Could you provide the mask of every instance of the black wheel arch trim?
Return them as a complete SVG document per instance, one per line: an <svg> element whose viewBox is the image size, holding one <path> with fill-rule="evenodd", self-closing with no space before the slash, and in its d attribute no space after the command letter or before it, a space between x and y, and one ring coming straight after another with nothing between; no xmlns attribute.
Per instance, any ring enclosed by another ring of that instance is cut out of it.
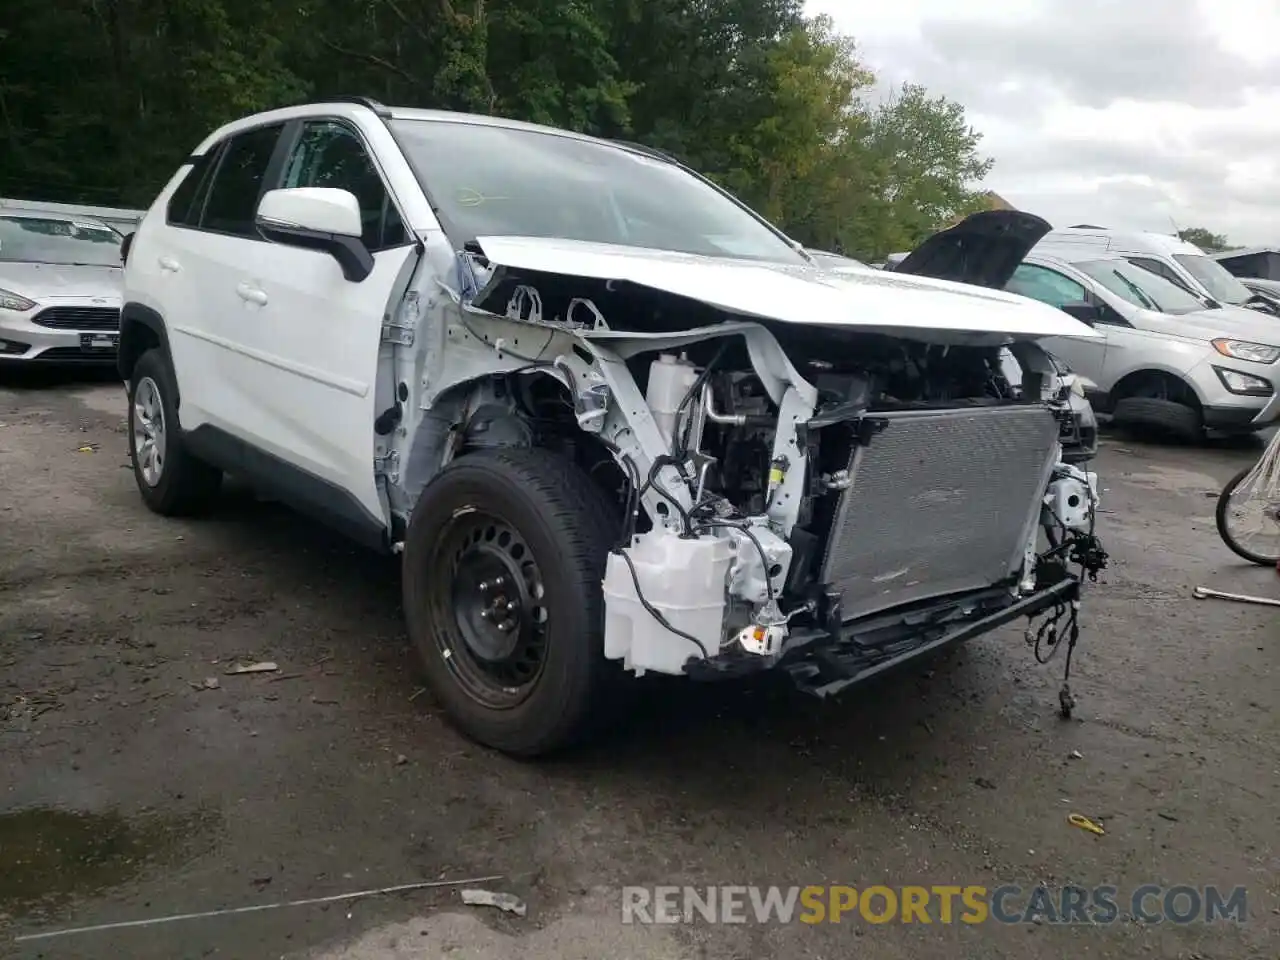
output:
<svg viewBox="0 0 1280 960"><path fill-rule="evenodd" d="M1143 367L1126 374L1118 380L1108 393L1110 399L1113 405L1121 400L1133 397L1132 389L1134 384L1140 383L1147 378L1163 378L1178 384L1194 398L1197 406L1202 408L1203 402L1199 392L1187 376L1157 367Z"/></svg>
<svg viewBox="0 0 1280 960"><path fill-rule="evenodd" d="M172 361L166 325L162 316L152 308L135 302L127 302L122 306L120 322L120 337L116 363L118 372L126 382L131 378L133 367L146 348L145 343L147 338L140 336L143 329L150 331L157 340L167 359L172 373ZM180 391L175 378L174 387L177 394L174 398L175 409L179 406Z"/></svg>

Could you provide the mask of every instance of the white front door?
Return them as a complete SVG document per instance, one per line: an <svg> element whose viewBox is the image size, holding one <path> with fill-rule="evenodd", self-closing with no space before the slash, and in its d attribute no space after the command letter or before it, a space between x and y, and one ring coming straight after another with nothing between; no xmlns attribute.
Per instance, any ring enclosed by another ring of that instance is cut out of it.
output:
<svg viewBox="0 0 1280 960"><path fill-rule="evenodd" d="M383 321L416 256L416 247L357 132L339 121L305 121L274 187L324 186L350 190L358 198L365 226L364 243L374 256L373 272L361 282L348 281L331 254L277 243L246 244L253 254L239 262L219 298L226 305L222 375L239 408L232 420L250 445L280 458L337 495L353 498L371 518L386 522L374 472L374 421L378 417L376 379Z"/></svg>

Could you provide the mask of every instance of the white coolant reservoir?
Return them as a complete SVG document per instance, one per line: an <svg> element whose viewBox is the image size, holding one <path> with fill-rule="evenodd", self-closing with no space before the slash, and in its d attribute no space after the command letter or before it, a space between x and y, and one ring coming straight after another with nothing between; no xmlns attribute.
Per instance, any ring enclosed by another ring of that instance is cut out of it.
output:
<svg viewBox="0 0 1280 960"><path fill-rule="evenodd" d="M690 540L660 528L637 536L630 547L624 548L635 567L634 580L625 559L616 553L609 556L603 586L605 605L605 657L622 660L624 667L640 674L648 670L668 674L681 674L687 658L703 656L697 645L665 628L642 603L636 589L636 581L645 600L675 628L699 640L711 655L717 654L722 640L727 574L735 551L729 541L709 535Z"/></svg>
<svg viewBox="0 0 1280 960"><path fill-rule="evenodd" d="M661 353L658 358L651 363L646 391L646 401L669 449L671 445L675 428L677 411L681 402L697 379L697 371L694 365L682 357Z"/></svg>

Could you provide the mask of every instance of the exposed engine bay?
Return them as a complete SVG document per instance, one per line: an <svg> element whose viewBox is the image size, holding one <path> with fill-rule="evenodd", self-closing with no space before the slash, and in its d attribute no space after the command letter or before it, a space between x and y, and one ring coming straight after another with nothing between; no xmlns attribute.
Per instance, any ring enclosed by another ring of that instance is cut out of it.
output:
<svg viewBox="0 0 1280 960"><path fill-rule="evenodd" d="M1064 459L1063 439L1078 430L1068 390L1035 340L992 336L922 335L734 318L704 303L625 285L496 268L475 252L459 256L460 340L473 352L502 360L454 420L445 459L485 444L535 444L562 450L618 498L623 527L603 577L605 656L633 670L715 679L780 666L803 688L824 696L936 647L976 636L1021 617L1045 617L1027 643L1052 653L1076 645L1080 585L1105 566L1107 556L1092 533L1098 498L1096 477ZM1073 702L1065 679L1059 705L1065 715Z"/></svg>

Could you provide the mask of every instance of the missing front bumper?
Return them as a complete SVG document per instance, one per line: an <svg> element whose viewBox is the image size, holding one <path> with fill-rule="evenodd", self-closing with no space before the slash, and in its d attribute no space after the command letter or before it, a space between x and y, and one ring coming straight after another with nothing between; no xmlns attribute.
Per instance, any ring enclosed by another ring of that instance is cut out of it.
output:
<svg viewBox="0 0 1280 960"><path fill-rule="evenodd" d="M1025 597L1013 599L1006 589L983 591L906 611L867 618L844 625L838 632L822 631L797 632L789 649L776 661L730 653L706 661L690 660L685 670L692 679L715 680L777 668L786 670L800 691L824 698L919 659L1004 626L1020 618L1032 618L1040 614L1073 606L1080 596L1080 580L1070 574Z"/></svg>

